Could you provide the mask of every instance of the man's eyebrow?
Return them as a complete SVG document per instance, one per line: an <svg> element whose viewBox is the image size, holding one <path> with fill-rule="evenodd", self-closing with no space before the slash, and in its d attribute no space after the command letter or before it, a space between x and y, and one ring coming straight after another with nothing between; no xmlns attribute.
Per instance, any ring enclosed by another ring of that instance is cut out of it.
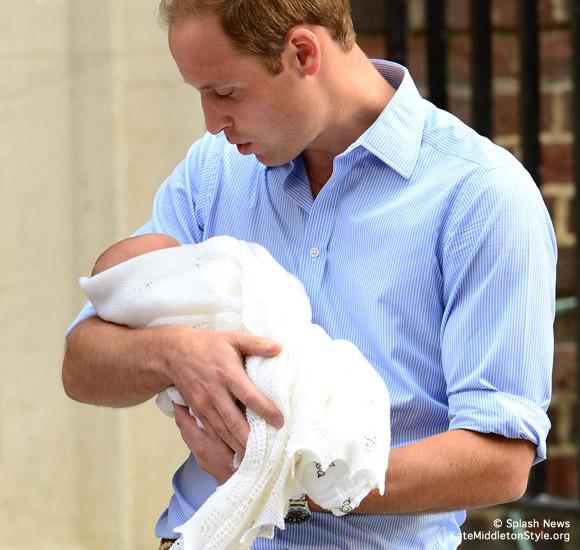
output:
<svg viewBox="0 0 580 550"><path fill-rule="evenodd" d="M201 91L212 90L219 87L219 85L215 83L209 83L198 88L198 91ZM183 77L183 82L188 85L194 87L184 78Z"/></svg>

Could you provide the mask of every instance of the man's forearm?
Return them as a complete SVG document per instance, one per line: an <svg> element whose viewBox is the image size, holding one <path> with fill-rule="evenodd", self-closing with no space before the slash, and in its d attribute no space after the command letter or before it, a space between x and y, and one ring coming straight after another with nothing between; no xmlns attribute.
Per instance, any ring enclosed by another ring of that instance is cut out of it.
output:
<svg viewBox="0 0 580 550"><path fill-rule="evenodd" d="M491 434L485 434L464 430L452 430L417 442L392 449L387 470L385 493L382 497L377 490L370 493L353 512L357 513L378 514L403 514L430 513L484 507L515 500L521 497L526 488L529 471L535 454L535 447L530 441L509 439ZM320 510L314 505L313 510Z"/></svg>
<svg viewBox="0 0 580 550"><path fill-rule="evenodd" d="M244 356L274 357L281 352L283 346L268 339L239 331L211 330L198 330L185 326L161 326L153 328L129 328L105 322L95 316L80 323L69 335L63 365L63 384L68 395L75 400L86 403L116 407L127 407L142 403L173 384L190 408L211 432L239 454L243 454L249 432L249 425L239 406L239 402L259 415L273 426L281 427L284 421L280 410L255 387L244 367Z"/></svg>
<svg viewBox="0 0 580 550"><path fill-rule="evenodd" d="M171 380L165 375L163 361L164 329L135 329L121 326L106 322L97 317L93 317L84 321L74 328L68 338L63 365L63 384L66 392L71 398L84 403L117 407L133 406L147 400L172 384Z"/></svg>

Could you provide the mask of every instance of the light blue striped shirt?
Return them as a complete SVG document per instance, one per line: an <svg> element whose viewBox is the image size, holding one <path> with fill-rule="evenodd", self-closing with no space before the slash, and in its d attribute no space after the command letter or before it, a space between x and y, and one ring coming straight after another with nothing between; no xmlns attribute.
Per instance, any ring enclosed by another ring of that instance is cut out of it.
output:
<svg viewBox="0 0 580 550"><path fill-rule="evenodd" d="M276 168L265 167L252 156L242 156L222 136L208 135L193 145L186 158L158 190L151 219L138 233L157 232L169 234L185 244L224 234L265 246L278 262L302 281L312 304L313 319L334 338L353 341L384 379L391 393L392 446L403 445L451 429L466 429L531 440L537 447L536 461L545 458L549 423L546 413L551 391L556 245L551 223L540 193L528 174L512 155L476 134L456 118L422 99L406 69L392 63L374 62L379 71L398 91L374 124L334 162L333 175L314 201L302 158ZM465 517L465 512L401 516L351 514L341 518L317 513L309 523L278 531L274 540L257 539L255 549L377 549L456 548L461 541L459 528ZM216 488L216 482L198 468L193 456L174 474L174 496L157 526L157 536L174 537L172 529L186 521ZM77 320L95 314L87 305Z"/></svg>

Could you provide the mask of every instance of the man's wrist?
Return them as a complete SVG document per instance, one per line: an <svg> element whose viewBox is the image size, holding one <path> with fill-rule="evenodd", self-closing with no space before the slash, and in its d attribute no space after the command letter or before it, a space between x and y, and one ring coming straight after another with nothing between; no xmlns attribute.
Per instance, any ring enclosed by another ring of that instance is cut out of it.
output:
<svg viewBox="0 0 580 550"><path fill-rule="evenodd" d="M194 330L183 326L161 326L159 327L151 327L151 330L157 331L158 340L156 344L155 356L159 358L158 373L167 380L167 387L174 385L176 377L173 371L174 365L180 365L184 364L184 358L179 356L179 354L183 355L180 348L179 341L179 332L190 331Z"/></svg>
<svg viewBox="0 0 580 550"><path fill-rule="evenodd" d="M291 524L299 524L307 522L311 517L311 513L306 495L302 494L294 498L289 499L289 504L285 520L286 523Z"/></svg>
<svg viewBox="0 0 580 550"><path fill-rule="evenodd" d="M306 494L306 500L311 511L312 512L321 512L328 513L329 511L321 507L313 501Z"/></svg>

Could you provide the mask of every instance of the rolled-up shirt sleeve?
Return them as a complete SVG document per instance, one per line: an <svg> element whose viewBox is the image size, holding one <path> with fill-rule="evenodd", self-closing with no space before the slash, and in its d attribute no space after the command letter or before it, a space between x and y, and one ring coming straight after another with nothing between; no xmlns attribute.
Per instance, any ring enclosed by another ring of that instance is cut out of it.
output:
<svg viewBox="0 0 580 550"><path fill-rule="evenodd" d="M445 311L441 331L442 359L447 386L450 429L465 429L530 440L537 446L535 463L546 458L546 439L550 426L547 410L550 401L553 357L553 324L555 307L556 245L552 226L541 196L534 183L523 169L512 167L487 171L463 189L446 223L443 267Z"/></svg>

